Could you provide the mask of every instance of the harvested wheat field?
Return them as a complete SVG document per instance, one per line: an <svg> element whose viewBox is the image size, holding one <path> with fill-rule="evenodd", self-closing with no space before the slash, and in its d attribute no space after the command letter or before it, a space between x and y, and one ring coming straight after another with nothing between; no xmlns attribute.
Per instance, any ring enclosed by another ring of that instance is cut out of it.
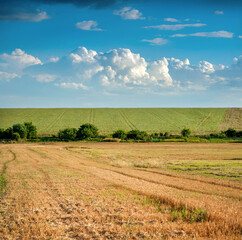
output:
<svg viewBox="0 0 242 240"><path fill-rule="evenodd" d="M47 144L0 144L1 183L0 218L0 239L241 239L241 205L242 193L241 176L242 144L231 144L147 143L52 143Z"/></svg>

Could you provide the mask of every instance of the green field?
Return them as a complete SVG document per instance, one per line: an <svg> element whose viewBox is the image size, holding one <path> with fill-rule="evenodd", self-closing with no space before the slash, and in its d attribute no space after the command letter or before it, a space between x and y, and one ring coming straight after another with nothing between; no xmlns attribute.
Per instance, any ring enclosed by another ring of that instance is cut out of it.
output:
<svg viewBox="0 0 242 240"><path fill-rule="evenodd" d="M0 128L6 128L11 126L15 123L22 123L26 121L31 121L38 127L38 133L44 135L57 133L61 129L68 127L73 127L77 128L84 123L91 123L97 126L101 134L107 134L119 129L123 129L128 131L132 129L137 129L149 132L161 132L168 131L174 133L179 133L185 127L189 127L193 133L198 133L205 134L211 132L216 132L221 130L225 130L229 127L232 127L238 130L242 130L242 109L240 108L235 109L219 108L114 108L67 108L49 109L0 109Z"/></svg>

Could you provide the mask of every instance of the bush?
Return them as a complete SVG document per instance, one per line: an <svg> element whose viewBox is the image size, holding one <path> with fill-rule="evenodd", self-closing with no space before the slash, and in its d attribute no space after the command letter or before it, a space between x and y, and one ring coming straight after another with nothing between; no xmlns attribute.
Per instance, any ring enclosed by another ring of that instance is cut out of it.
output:
<svg viewBox="0 0 242 240"><path fill-rule="evenodd" d="M36 139L37 137L37 127L32 124L32 122L25 122L24 124L26 128L27 132L27 139Z"/></svg>
<svg viewBox="0 0 242 240"><path fill-rule="evenodd" d="M236 137L236 130L235 130L231 128L228 129L228 130L224 132L227 137Z"/></svg>
<svg viewBox="0 0 242 240"><path fill-rule="evenodd" d="M96 138L98 137L98 129L92 124L87 124L89 123L81 125L77 132L77 138L79 139Z"/></svg>
<svg viewBox="0 0 242 240"><path fill-rule="evenodd" d="M17 132L17 134L18 132L21 138L26 138L27 136L27 129L25 125L23 124L14 124L13 127L13 133Z"/></svg>
<svg viewBox="0 0 242 240"><path fill-rule="evenodd" d="M4 129L0 128L0 139L4 139Z"/></svg>
<svg viewBox="0 0 242 240"><path fill-rule="evenodd" d="M67 128L63 130L61 130L59 131L58 136L61 140L75 140L77 135L77 129L73 128Z"/></svg>
<svg viewBox="0 0 242 240"><path fill-rule="evenodd" d="M120 130L115 131L112 136L114 137L112 138L118 138L123 140L127 138L127 134L124 130L118 129Z"/></svg>
<svg viewBox="0 0 242 240"><path fill-rule="evenodd" d="M13 131L12 127L7 128L4 132L3 137L5 139L12 139Z"/></svg>
<svg viewBox="0 0 242 240"><path fill-rule="evenodd" d="M157 133L153 133L149 136L154 139L158 139L159 138L159 134Z"/></svg>
<svg viewBox="0 0 242 240"><path fill-rule="evenodd" d="M190 136L191 132L192 131L188 128L184 128L181 132L181 135L184 137L186 137Z"/></svg>
<svg viewBox="0 0 242 240"><path fill-rule="evenodd" d="M128 139L141 140L147 140L149 139L149 135L144 131L134 130L132 130L127 133L127 137Z"/></svg>
<svg viewBox="0 0 242 240"><path fill-rule="evenodd" d="M170 137L170 134L167 132L165 132L163 136L166 138Z"/></svg>
<svg viewBox="0 0 242 240"><path fill-rule="evenodd" d="M12 139L18 141L20 140L20 134L18 132L14 132L12 135Z"/></svg>
<svg viewBox="0 0 242 240"><path fill-rule="evenodd" d="M236 137L242 137L242 131L237 131L236 133Z"/></svg>

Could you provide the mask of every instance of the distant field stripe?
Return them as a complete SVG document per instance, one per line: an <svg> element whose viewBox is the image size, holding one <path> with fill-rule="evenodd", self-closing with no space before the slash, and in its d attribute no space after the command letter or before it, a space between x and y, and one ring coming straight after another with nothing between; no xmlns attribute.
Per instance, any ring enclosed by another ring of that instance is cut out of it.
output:
<svg viewBox="0 0 242 240"><path fill-rule="evenodd" d="M121 110L119 112L121 116L124 120L127 125L132 129L137 129L133 123L129 120L125 113Z"/></svg>
<svg viewBox="0 0 242 240"><path fill-rule="evenodd" d="M198 129L196 130L200 131L202 127L203 124L211 117L212 113L213 112L209 112L209 114L202 120L198 126Z"/></svg>
<svg viewBox="0 0 242 240"><path fill-rule="evenodd" d="M63 117L66 111L65 110L60 114L58 115L56 119L51 122L46 128L46 130L47 130L53 127L56 123L58 121Z"/></svg>
<svg viewBox="0 0 242 240"><path fill-rule="evenodd" d="M162 122L163 120L159 115L151 111L147 112L152 115L160 121Z"/></svg>
<svg viewBox="0 0 242 240"><path fill-rule="evenodd" d="M92 107L90 110L89 119L89 123L94 124L94 110Z"/></svg>

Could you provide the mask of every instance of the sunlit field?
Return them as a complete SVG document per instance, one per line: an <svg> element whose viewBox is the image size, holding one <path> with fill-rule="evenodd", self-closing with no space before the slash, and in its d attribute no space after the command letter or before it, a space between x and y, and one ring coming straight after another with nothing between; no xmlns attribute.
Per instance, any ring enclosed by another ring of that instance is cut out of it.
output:
<svg viewBox="0 0 242 240"><path fill-rule="evenodd" d="M119 129L123 129L127 131L134 129L138 129L149 133L156 132L163 132L167 131L172 133L179 134L184 127L190 128L193 134L207 134L213 132L217 132L231 128L238 130L242 130L242 109L240 108L186 108L102 108L60 108L54 109L41 108L37 109L0 109L0 128L6 128L11 126L14 124L32 121L37 128L40 135L46 135L57 134L59 130L69 127L79 128L81 124L88 123L94 124L99 130L99 134L110 134Z"/></svg>
<svg viewBox="0 0 242 240"><path fill-rule="evenodd" d="M233 144L149 143L84 143L77 143L21 144L0 144L0 162L1 166L0 191L1 196L0 205L0 239L241 239L242 163L242 144Z"/></svg>

